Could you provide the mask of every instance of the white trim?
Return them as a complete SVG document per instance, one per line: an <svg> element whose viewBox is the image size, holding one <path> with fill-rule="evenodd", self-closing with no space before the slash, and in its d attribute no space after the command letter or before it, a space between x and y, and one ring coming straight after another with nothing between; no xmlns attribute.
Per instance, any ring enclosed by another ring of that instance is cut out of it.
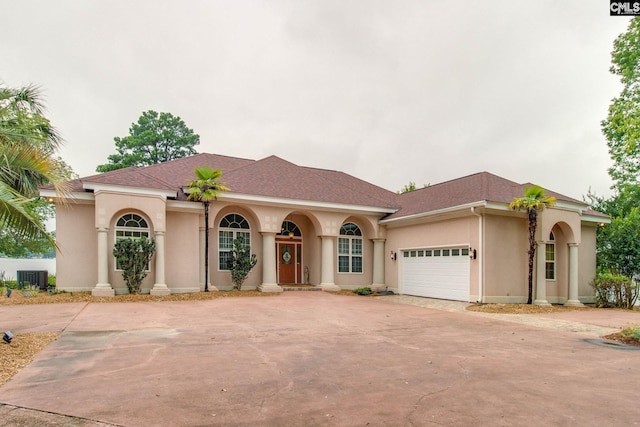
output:
<svg viewBox="0 0 640 427"><path fill-rule="evenodd" d="M312 201L308 201L296 199L288 199L277 197L250 195L238 193L223 192L218 195L218 200L223 201L241 201L274 206L274 205L290 207L309 207L318 209L347 211L356 212L385 213L395 213L397 209L368 206L363 206L346 204Z"/></svg>
<svg viewBox="0 0 640 427"><path fill-rule="evenodd" d="M461 243L459 244L455 244L435 245L408 247L398 249L398 252L425 249L429 250L436 249L470 249L470 243Z"/></svg>
<svg viewBox="0 0 640 427"><path fill-rule="evenodd" d="M189 212L194 211L202 211L203 207L201 202L182 201L176 200L166 200L166 211L187 211Z"/></svg>
<svg viewBox="0 0 640 427"><path fill-rule="evenodd" d="M378 224L387 224L407 220L423 218L450 213L461 210L467 210L473 207L486 207L488 202L482 201L475 202L436 210L427 212L423 212L415 214L384 220L380 220Z"/></svg>
<svg viewBox="0 0 640 427"><path fill-rule="evenodd" d="M159 196L163 198L177 198L177 191L153 189L141 187L130 187L118 185L94 183L88 182L83 182L83 188L87 190L92 190L95 192L104 191L128 194L136 194L150 196Z"/></svg>
<svg viewBox="0 0 640 427"><path fill-rule="evenodd" d="M67 196L66 199L77 200L86 200L91 201L95 200L94 194L87 192L74 192ZM40 197L57 199L59 197L58 193L54 190L50 190L39 190Z"/></svg>
<svg viewBox="0 0 640 427"><path fill-rule="evenodd" d="M590 214L583 214L581 218L582 223L583 222L587 222L599 224L610 224L611 222L611 218L609 217L603 217Z"/></svg>
<svg viewBox="0 0 640 427"><path fill-rule="evenodd" d="M456 212L472 208L482 208L507 212L517 212L509 208L508 204L496 202L480 201L454 206L426 212L422 212L410 215L389 219L379 221L379 224L387 224L424 218ZM584 210L588 209L587 205L579 205L576 203L559 201L554 204L552 208L567 210L578 213L581 218L581 222L588 222L609 224L611 221L609 217L603 217L590 214L584 214Z"/></svg>

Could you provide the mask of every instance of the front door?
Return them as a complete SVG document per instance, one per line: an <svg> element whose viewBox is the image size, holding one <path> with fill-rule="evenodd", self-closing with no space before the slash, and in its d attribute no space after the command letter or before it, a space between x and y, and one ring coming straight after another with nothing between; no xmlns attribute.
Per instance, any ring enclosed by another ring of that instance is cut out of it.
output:
<svg viewBox="0 0 640 427"><path fill-rule="evenodd" d="M297 284L301 283L301 243L290 243L278 242L278 271L279 275L278 279L278 283L283 284Z"/></svg>

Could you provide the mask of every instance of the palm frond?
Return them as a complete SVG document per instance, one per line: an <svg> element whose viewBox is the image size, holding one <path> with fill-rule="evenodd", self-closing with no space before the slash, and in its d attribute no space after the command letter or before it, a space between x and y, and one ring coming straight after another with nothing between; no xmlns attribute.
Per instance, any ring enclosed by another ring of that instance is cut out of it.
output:
<svg viewBox="0 0 640 427"><path fill-rule="evenodd" d="M26 210L25 206L30 200L21 195L5 183L0 181L0 225L3 227L9 227L20 236L28 239L44 237L47 240L55 247L56 243L52 236L48 233L45 226L38 217Z"/></svg>

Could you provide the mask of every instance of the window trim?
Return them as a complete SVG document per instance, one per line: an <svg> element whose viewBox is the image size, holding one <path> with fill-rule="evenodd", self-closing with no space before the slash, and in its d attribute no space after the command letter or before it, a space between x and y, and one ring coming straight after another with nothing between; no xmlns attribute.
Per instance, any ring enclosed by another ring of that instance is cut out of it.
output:
<svg viewBox="0 0 640 427"><path fill-rule="evenodd" d="M138 213L134 212L127 212L119 216L115 222L114 229L114 238L113 242L114 246L118 240L127 239L138 239L133 237L122 236L118 237L118 232L121 231L127 232L126 231L134 232L147 233L146 239L151 239L151 227L149 226L149 222L145 217ZM117 225L120 221L123 218L128 215L134 215L140 218L144 223L146 227L141 227L119 226ZM118 267L118 262L116 258L112 254L114 262L114 271L119 272L124 271ZM146 270L146 272L151 272L151 262L150 260Z"/></svg>
<svg viewBox="0 0 640 427"><path fill-rule="evenodd" d="M248 243L245 240L245 245L248 245L249 251L251 250L251 245L252 235L249 221L241 214L233 212L223 216L218 223L218 228L217 267L219 272L227 272L231 270L221 267L221 253L225 253L230 254L232 251L232 245L227 249L222 250L221 239L221 233L231 233L231 242L238 237L238 233L242 233L248 235ZM221 225L223 221L233 215L240 217L243 220L239 222L233 221L235 222L228 221L232 224L234 223L239 225L239 227L222 227ZM246 223L246 228L242 227L243 223Z"/></svg>
<svg viewBox="0 0 640 427"><path fill-rule="evenodd" d="M550 231L549 241L545 243L545 281L557 281L557 260L556 241L554 233ZM552 249L552 259L548 259L549 249ZM552 277L548 277L548 273L551 271L552 273ZM548 268L551 267L551 270Z"/></svg>
<svg viewBox="0 0 640 427"><path fill-rule="evenodd" d="M345 222L341 227L337 242L338 246L336 251L337 259L337 274L364 274L364 241L361 228L355 222ZM340 259L346 257L348 261L348 271L341 271L341 266ZM360 260L360 271L353 271L354 262L355 258ZM341 241L347 241L347 245L348 252L342 253L341 250ZM354 253L354 242L359 241L360 253Z"/></svg>

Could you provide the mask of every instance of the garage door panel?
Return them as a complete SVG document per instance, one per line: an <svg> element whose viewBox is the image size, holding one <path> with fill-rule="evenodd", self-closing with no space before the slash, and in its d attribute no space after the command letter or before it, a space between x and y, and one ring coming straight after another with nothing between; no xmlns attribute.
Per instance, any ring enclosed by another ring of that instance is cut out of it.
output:
<svg viewBox="0 0 640 427"><path fill-rule="evenodd" d="M469 256L457 255L459 256L403 257L402 278L402 285L401 292L405 294L435 298L468 301L469 296L470 268Z"/></svg>

